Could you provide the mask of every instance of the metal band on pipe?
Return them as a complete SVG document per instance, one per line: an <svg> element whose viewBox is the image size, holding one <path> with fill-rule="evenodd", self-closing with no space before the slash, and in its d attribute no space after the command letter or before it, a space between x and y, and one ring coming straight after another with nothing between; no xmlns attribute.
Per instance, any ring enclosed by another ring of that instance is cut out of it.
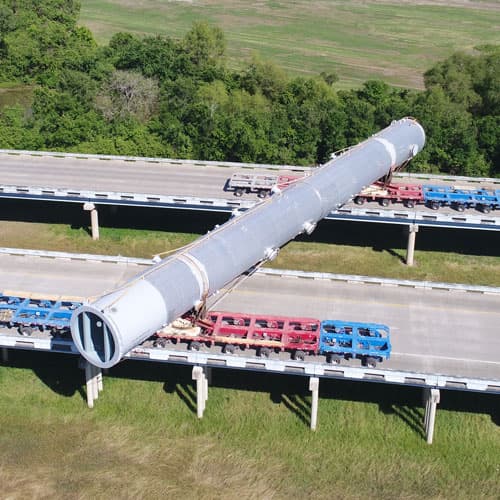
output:
<svg viewBox="0 0 500 500"><path fill-rule="evenodd" d="M210 286L209 278L205 267L197 258L187 253L183 253L175 257L181 261L189 267L196 279L198 283L200 290L200 297L206 297L208 294Z"/></svg>
<svg viewBox="0 0 500 500"><path fill-rule="evenodd" d="M377 137L373 140L380 142L384 147L391 158L391 167L395 165L397 156L396 155L396 151L395 146L391 142L384 138Z"/></svg>

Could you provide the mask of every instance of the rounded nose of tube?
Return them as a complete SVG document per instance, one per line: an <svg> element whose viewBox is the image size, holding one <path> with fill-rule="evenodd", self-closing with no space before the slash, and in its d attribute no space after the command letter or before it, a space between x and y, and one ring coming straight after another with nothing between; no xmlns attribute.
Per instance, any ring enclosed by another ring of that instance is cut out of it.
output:
<svg viewBox="0 0 500 500"><path fill-rule="evenodd" d="M426 141L426 136L425 131L422 126L415 118L411 117L407 117L402 120L407 120L411 122L411 124L418 130L418 134L417 141L411 146L415 148L412 150L412 156L414 156L423 149Z"/></svg>

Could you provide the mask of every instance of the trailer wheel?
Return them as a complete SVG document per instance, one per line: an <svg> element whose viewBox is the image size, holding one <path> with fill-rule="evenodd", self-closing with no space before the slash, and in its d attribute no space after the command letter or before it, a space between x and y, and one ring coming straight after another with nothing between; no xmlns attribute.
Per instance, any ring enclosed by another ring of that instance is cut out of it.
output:
<svg viewBox="0 0 500 500"><path fill-rule="evenodd" d="M354 198L354 203L358 205L363 205L365 202L365 198L360 196L358 196Z"/></svg>
<svg viewBox="0 0 500 500"><path fill-rule="evenodd" d="M305 359L305 355L304 351L300 350L296 350L293 356L293 359L299 361L304 361Z"/></svg>
<svg viewBox="0 0 500 500"><path fill-rule="evenodd" d="M377 364L377 360L375 358L371 357L366 357L365 362L365 366L369 368L376 368Z"/></svg>
<svg viewBox="0 0 500 500"><path fill-rule="evenodd" d="M153 345L154 347L165 348L167 344L167 339L163 338L158 338L154 341Z"/></svg>
<svg viewBox="0 0 500 500"><path fill-rule="evenodd" d="M380 201L380 205L384 207L388 207L390 202L391 201L387 198L382 198Z"/></svg>
<svg viewBox="0 0 500 500"><path fill-rule="evenodd" d="M440 206L439 202L435 201L431 201L429 204L429 207L433 210L438 210Z"/></svg>
<svg viewBox="0 0 500 500"><path fill-rule="evenodd" d="M327 361L327 362L338 365L341 363L342 358L340 355L336 354L332 354L328 356Z"/></svg>
<svg viewBox="0 0 500 500"><path fill-rule="evenodd" d="M456 204L456 210L459 212L464 212L465 208L465 205L461 203L457 203L459 204Z"/></svg>
<svg viewBox="0 0 500 500"><path fill-rule="evenodd" d="M244 190L240 188L236 188L234 192L234 196L239 197L240 197L244 194Z"/></svg>
<svg viewBox="0 0 500 500"><path fill-rule="evenodd" d="M491 209L492 208L488 205L482 205L480 208L482 213L488 214L489 212L490 214Z"/></svg>
<svg viewBox="0 0 500 500"><path fill-rule="evenodd" d="M267 197L268 192L265 190L259 190L257 196L262 199Z"/></svg>
<svg viewBox="0 0 500 500"><path fill-rule="evenodd" d="M258 355L261 357L265 358L269 358L270 354L270 349L266 347L263 347L259 349Z"/></svg>
<svg viewBox="0 0 500 500"><path fill-rule="evenodd" d="M231 344L228 344L224 346L223 352L226 354L234 354L236 347L235 346Z"/></svg>
<svg viewBox="0 0 500 500"><path fill-rule="evenodd" d="M192 341L189 345L189 350L198 351L200 350L201 346L200 342L196 341Z"/></svg>
<svg viewBox="0 0 500 500"><path fill-rule="evenodd" d="M33 328L30 326L20 326L18 329L19 333L23 336L31 336L33 332Z"/></svg>
<svg viewBox="0 0 500 500"><path fill-rule="evenodd" d="M406 200L405 205L408 208L414 208L415 204L415 201L413 200Z"/></svg>

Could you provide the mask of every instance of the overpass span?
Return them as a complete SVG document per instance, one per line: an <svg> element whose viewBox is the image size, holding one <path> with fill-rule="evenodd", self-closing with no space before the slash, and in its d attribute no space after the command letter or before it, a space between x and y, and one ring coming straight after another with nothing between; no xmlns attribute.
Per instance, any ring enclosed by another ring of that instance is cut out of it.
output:
<svg viewBox="0 0 500 500"><path fill-rule="evenodd" d="M246 169L267 173L290 175L306 172L311 168L286 165L265 165L238 163L127 157L41 152L0 150L0 198L80 203L90 209L99 205L117 205L168 208L186 210L230 212L235 209L246 210L259 201L254 194L241 199L223 189L233 173ZM437 212L422 206L411 210L400 205L384 208L373 202L360 207L351 202L328 215L326 219L399 224L403 225L500 231L500 217L497 213L483 214L475 210L459 213L448 207L443 207ZM398 175L406 182L457 185L476 188L480 185L498 189L500 179L454 177L404 173Z"/></svg>
<svg viewBox="0 0 500 500"><path fill-rule="evenodd" d="M250 313L300 315L312 317L377 322L389 325L392 333L393 355L381 365L381 369L425 378L442 377L452 379L467 379L470 387L484 387L486 380L497 381L500 392L500 337L497 332L500 319L500 287L480 287L362 277L261 269L229 293L215 305L216 309ZM0 275L2 279L2 292L48 298L65 297L82 300L89 299L121 284L142 269L153 264L151 260L9 249L0 249ZM161 350L152 349L156 353L145 356L152 359L162 359ZM229 366L238 366L238 358L230 356ZM39 333L35 338L49 340L46 334ZM359 362L345 364L359 370ZM180 347L183 356L188 356L184 347ZM151 344L145 343L142 348L151 349ZM286 366L292 366L285 355ZM329 366L321 359L319 365ZM285 363L282 357L275 362ZM28 340L18 337L17 341Z"/></svg>

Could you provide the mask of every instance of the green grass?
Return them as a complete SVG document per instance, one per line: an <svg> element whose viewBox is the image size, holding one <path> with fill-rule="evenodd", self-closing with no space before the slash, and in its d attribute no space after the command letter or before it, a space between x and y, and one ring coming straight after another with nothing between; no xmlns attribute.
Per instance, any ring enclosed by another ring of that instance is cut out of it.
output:
<svg viewBox="0 0 500 500"><path fill-rule="evenodd" d="M499 42L497 28L500 21L500 6L498 2L456 1L428 3L409 1L404 3L387 0L370 0L363 2L320 0L313 2L298 0L292 2L266 1L261 2L200 0L195 2L148 0L137 2L126 0L82 0L81 23L89 27L100 42L106 42L116 31L128 31L140 34L159 34L181 38L195 21L208 21L221 27L226 34L230 64L237 67L254 52L258 52L293 74L313 75L334 70L341 76L339 87L358 85L369 78L381 78L392 84L422 88L422 74L437 61L447 57L457 50L470 50L479 44Z"/></svg>
<svg viewBox="0 0 500 500"><path fill-rule="evenodd" d="M417 236L415 259L416 265L410 268L403 263L406 252L406 234L402 229L391 226L322 223L313 236L316 241L296 241L289 243L268 267L348 274L356 274L405 279L411 279L500 286L500 258L498 254L498 234L487 232L476 234L470 232L430 231L421 228ZM174 250L187 244L201 235L197 232L184 233L155 230L100 227L100 241L91 241L88 232L88 228L63 224L53 224L1 221L0 228L2 246L20 248L31 248L47 250L131 256L149 258L159 253Z"/></svg>
<svg viewBox="0 0 500 500"><path fill-rule="evenodd" d="M200 422L193 411L194 397L189 368L131 362L112 368L93 411L85 409L82 372L76 368L76 358L14 352L9 366L0 366L0 479L4 498L171 498L202 499L369 498L497 498L500 448L495 396L444 392L437 416L434 444L430 447L423 440L421 394L417 389L368 384L322 381L320 390L319 425L315 434L308 429L310 405L305 379L301 378L215 371L204 418Z"/></svg>
<svg viewBox="0 0 500 500"><path fill-rule="evenodd" d="M345 274L351 274L403 279L500 286L500 257L465 255L453 252L427 251L415 251L415 266L405 266L406 250L400 247L375 250L371 247L360 247L349 245L332 245L325 243L313 243L293 242L286 247L276 261L270 263L267 267Z"/></svg>

